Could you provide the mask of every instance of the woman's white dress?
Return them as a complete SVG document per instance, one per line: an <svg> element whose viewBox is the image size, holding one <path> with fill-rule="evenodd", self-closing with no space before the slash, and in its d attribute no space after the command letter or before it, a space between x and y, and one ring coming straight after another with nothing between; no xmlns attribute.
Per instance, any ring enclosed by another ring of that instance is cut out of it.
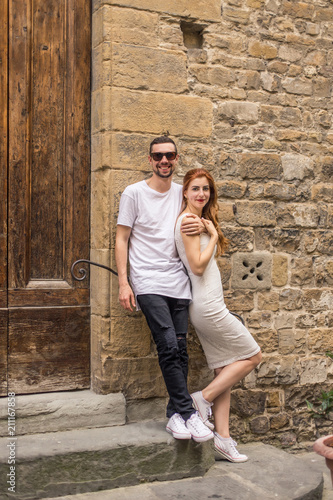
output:
<svg viewBox="0 0 333 500"><path fill-rule="evenodd" d="M180 229L182 219L187 214L183 214L177 221L175 232L175 241L179 255L187 270L191 281L192 289L192 301L189 308L190 320L196 331L203 348L210 370L228 365L238 360L246 359L258 353L260 348L244 325L228 311L224 301L223 291L220 273L215 258L213 254L202 276L197 276L192 273L187 259ZM200 235L200 246L202 252L211 238L205 233Z"/></svg>

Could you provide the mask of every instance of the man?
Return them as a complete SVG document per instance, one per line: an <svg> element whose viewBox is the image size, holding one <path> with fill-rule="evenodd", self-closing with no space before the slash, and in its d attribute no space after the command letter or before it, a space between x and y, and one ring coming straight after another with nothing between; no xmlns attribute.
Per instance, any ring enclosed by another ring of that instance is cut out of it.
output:
<svg viewBox="0 0 333 500"><path fill-rule="evenodd" d="M182 186L172 182L172 176L175 170L179 157L174 141L166 135L153 139L150 145L149 161L152 167L152 175L149 179L128 186L123 193L120 202L117 229L115 253L119 279L119 301L123 308L130 311L138 305L144 314L157 347L159 362L170 399L167 408L168 423L166 428L176 439L191 439L200 442L213 438L213 433L202 421L194 408L187 387L188 357L186 343L188 316L188 305L191 299L190 282L177 253L174 240L174 226L182 206ZM197 233L200 222L190 220L187 231L192 234L194 229ZM128 247L129 251L130 273L131 287L128 282L127 271Z"/></svg>

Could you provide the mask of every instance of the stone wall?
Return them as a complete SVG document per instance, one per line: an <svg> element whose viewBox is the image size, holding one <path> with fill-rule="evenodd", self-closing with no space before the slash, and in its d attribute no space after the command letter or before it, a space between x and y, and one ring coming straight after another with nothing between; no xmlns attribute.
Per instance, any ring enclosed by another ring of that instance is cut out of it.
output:
<svg viewBox="0 0 333 500"><path fill-rule="evenodd" d="M181 157L176 179L178 183L189 168L203 166L212 172L218 184L221 222L230 243L229 251L219 260L228 308L243 316L249 329L262 347L263 360L259 368L233 391L232 424L234 437L243 440L259 440L297 449L315 438L316 428L306 409L305 398L314 401L321 391L332 385L333 365L324 352L333 349L333 203L333 136L332 123L333 3L328 0L295 1L285 0L208 0L204 2L191 0L95 0L93 4L92 191L91 259L114 267L114 246L117 210L121 193L126 185L150 176L147 152L149 143L154 136L168 131L177 141ZM92 270L92 388L99 393L122 391L128 400L129 419L160 413L166 393L149 332L141 313L126 314L118 304L117 279L104 271ZM191 390L201 388L210 378L198 340L191 328L189 338Z"/></svg>

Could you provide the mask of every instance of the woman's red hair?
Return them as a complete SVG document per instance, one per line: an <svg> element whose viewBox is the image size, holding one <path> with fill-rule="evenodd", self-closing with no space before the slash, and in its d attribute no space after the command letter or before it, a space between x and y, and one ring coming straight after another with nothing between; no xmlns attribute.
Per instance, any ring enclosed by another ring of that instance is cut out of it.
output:
<svg viewBox="0 0 333 500"><path fill-rule="evenodd" d="M212 176L206 169L202 168L196 168L188 171L185 176L183 182L183 198L186 205L187 201L184 195L188 189L189 185L193 180L197 178L206 177L208 181L210 189L210 197L208 203L204 207L202 213L202 217L212 221L216 229L218 234L217 251L217 256L224 253L228 245L228 240L223 234L220 227L218 219L218 212L217 191L216 186L214 180Z"/></svg>

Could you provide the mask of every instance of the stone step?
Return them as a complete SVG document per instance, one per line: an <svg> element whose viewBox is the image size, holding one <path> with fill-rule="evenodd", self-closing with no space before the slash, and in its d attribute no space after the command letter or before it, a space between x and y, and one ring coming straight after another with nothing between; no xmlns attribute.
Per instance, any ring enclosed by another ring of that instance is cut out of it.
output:
<svg viewBox="0 0 333 500"><path fill-rule="evenodd" d="M29 500L103 490L132 485L154 480L163 481L203 475L214 463L213 451L210 443L197 444L192 441L176 441L165 430L165 421L150 421L148 422L101 428L82 429L16 436L14 438L4 437L0 439L0 499L15 498L15 500ZM11 451L15 456L15 478L12 474L12 479L15 483L15 494L7 495L9 484L7 484L9 469L8 458Z"/></svg>
<svg viewBox="0 0 333 500"><path fill-rule="evenodd" d="M161 482L156 482L104 491L47 499L51 500L176 500L180 499L189 500L206 500L215 498L225 500L333 500L333 491L329 478L328 470L323 459L314 453L307 453L301 457L289 454L271 446L259 443L253 444L240 445L240 451L246 453L249 457L249 461L241 464L218 460L203 477ZM328 483L323 495L323 474Z"/></svg>
<svg viewBox="0 0 333 500"><path fill-rule="evenodd" d="M93 428L124 425L126 420L126 401L122 393L99 395L89 390L74 391L15 396L15 435L62 431L81 428ZM0 436L8 436L8 415L7 398L2 398L0 409Z"/></svg>

